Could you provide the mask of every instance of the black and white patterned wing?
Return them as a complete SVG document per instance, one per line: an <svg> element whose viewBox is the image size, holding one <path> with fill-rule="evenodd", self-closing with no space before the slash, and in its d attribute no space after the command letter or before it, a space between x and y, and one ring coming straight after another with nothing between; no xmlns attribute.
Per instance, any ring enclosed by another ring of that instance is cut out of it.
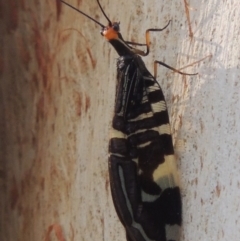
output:
<svg viewBox="0 0 240 241"><path fill-rule="evenodd" d="M114 203L117 213L126 230L128 241L153 240L159 241L176 240L173 234L176 226L181 226L181 199L178 184L177 172L167 109L164 97L160 86L146 68L144 64L139 56L129 57L119 57L118 64L118 70L115 109L113 121L113 127L109 147L110 156L109 159L109 168L111 189Z"/></svg>

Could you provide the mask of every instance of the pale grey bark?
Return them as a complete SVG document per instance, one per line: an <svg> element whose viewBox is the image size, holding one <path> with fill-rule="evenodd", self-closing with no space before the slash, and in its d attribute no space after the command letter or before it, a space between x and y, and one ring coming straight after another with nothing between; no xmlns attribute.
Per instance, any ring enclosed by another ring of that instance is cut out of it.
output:
<svg viewBox="0 0 240 241"><path fill-rule="evenodd" d="M57 16L56 1L36 1L1 2L2 15L0 28L1 34L0 62L1 152L1 222L0 239L5 241L29 241L46 240L48 228L55 224L55 228L50 234L51 240L58 240L53 233L61 226L66 241L74 240L125 241L125 234L113 207L109 186L108 169L108 141L114 100L116 65L117 54L100 34L98 26L67 7L62 5ZM183 0L165 1L152 0L112 1L102 0L101 2L108 16L115 21L121 21L121 31L124 38L130 41L144 42L145 38L144 33L147 28L163 27L172 19L170 26L164 32L151 34L152 49L150 55L143 59L152 73L154 59L163 61L175 68L183 67L210 55L213 56L183 70L189 73L199 72L198 76L182 76L160 66L158 72L158 80L163 89L168 105L183 191L183 231L181 241L211 241L240 240L239 223L240 143L239 62L239 36L240 8L238 0L216 1L202 1L192 0L188 2L192 32L191 38L185 7ZM107 23L100 11L95 0L79 1L69 0L70 3L96 18L103 24Z"/></svg>

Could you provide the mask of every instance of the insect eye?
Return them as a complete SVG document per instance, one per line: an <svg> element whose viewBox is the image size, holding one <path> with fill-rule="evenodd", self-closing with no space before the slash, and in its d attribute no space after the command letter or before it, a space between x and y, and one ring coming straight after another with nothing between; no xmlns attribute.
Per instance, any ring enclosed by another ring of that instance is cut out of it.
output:
<svg viewBox="0 0 240 241"><path fill-rule="evenodd" d="M114 31L115 30L117 32L121 31L120 30L120 26L118 25L121 23L115 23L117 22L113 23L112 27Z"/></svg>

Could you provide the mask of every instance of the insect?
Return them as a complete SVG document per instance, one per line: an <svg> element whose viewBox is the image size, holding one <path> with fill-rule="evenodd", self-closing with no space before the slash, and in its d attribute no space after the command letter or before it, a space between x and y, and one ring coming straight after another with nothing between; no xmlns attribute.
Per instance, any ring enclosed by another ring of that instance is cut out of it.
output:
<svg viewBox="0 0 240 241"><path fill-rule="evenodd" d="M146 67L140 56L144 56L148 55L150 46L149 33L153 31L162 31L170 24L168 23L163 29L148 29L146 32L146 44L142 44L125 41L120 32L119 22L111 22L105 13L99 1L100 0L96 0L109 25L105 26L88 15L65 2L61 0L61 2L74 9L101 26L101 33L114 48L119 56L117 63L117 79L115 105L111 136L109 143L109 172L112 197L116 211L120 220L125 228L127 241L173 241L178 234L177 228L181 226L182 218L182 208L180 190L178 183L178 178L168 114L167 108L163 93L160 86L156 80L157 69L157 65L160 64L181 74L183 73L159 61L154 61L154 76L149 72ZM140 45L146 47L146 52L132 47L132 45Z"/></svg>

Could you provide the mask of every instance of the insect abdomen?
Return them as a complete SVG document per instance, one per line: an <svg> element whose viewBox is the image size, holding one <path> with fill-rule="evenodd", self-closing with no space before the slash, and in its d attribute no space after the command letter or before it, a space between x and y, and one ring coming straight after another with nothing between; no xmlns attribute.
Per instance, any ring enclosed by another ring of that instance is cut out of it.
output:
<svg viewBox="0 0 240 241"><path fill-rule="evenodd" d="M114 112L112 135L109 146L110 157L109 158L109 168L111 189L115 207L121 221L126 229L127 237L129 241L151 240L162 241L170 240L169 237L167 226L176 225L181 226L181 203L180 190L178 186L177 173L167 108L161 88L151 74L150 74L139 56L126 56L118 58L118 70L115 113Z"/></svg>

